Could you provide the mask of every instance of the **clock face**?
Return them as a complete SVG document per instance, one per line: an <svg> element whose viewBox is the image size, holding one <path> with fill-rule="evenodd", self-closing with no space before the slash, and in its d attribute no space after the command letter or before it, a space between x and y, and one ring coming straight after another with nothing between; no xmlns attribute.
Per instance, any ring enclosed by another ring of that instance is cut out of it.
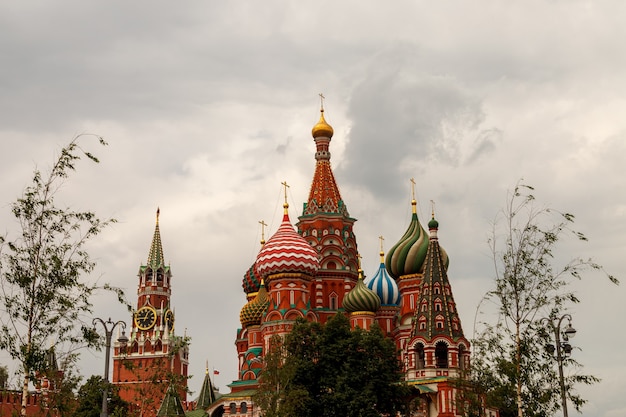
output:
<svg viewBox="0 0 626 417"><path fill-rule="evenodd" d="M135 314L135 323L137 327L141 330L147 330L153 327L156 322L157 315L155 309L149 306L144 306L138 310Z"/></svg>
<svg viewBox="0 0 626 417"><path fill-rule="evenodd" d="M174 326L174 316L173 311L168 309L165 314L164 319L165 325L169 328L167 329L172 330Z"/></svg>

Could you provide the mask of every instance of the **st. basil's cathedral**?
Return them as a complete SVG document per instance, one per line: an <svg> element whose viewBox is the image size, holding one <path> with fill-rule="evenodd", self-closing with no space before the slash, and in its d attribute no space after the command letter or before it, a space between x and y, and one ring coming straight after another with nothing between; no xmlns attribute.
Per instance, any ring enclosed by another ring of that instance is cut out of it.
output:
<svg viewBox="0 0 626 417"><path fill-rule="evenodd" d="M289 216L286 189L282 223L266 242L263 238L255 261L244 274L242 285L246 300L240 311L241 328L237 329L235 343L238 360L238 379L228 385L230 393L217 393L207 372L197 401L187 403L184 392L168 389L161 400L142 415L161 416L186 415L219 417L223 415L237 417L262 415L253 399L270 338L288 334L298 318L321 323L338 313L347 315L353 328L369 329L375 321L387 336L395 341L405 373L405 380L424 401L416 415L450 417L461 415L456 405L458 383L453 382L470 366L470 344L464 335L447 272L449 257L438 241L438 223L433 212L425 230L418 217L414 190L407 230L385 255L381 244L379 268L367 279L361 272L356 237L353 230L356 219L350 216L346 203L342 198L331 167L330 144L334 131L326 121L322 105L319 122L311 129L316 148L314 174L308 198L294 227ZM169 355L178 339L173 334L174 310L170 303L172 273L164 263L157 212L157 222L147 264L140 267L137 305L133 318L128 349L123 353L120 346L114 346L114 362L113 383L119 386L121 398L136 403L137 393L151 385L141 369L150 369L165 358L170 358L167 367L184 382L187 375L189 352L187 346ZM123 362L131 360L134 372L126 371ZM498 416L496 411L486 410L488 417ZM145 393L138 398L147 398L152 394Z"/></svg>

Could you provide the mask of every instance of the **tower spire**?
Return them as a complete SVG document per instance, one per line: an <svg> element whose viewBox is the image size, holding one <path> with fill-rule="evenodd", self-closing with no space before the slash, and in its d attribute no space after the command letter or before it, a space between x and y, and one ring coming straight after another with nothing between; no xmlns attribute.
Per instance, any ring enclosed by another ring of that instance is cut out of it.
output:
<svg viewBox="0 0 626 417"><path fill-rule="evenodd" d="M160 233L159 224L160 208L157 208L156 215L156 224L154 233L153 238L149 252L147 263L147 265L154 269L156 269L161 266L164 266L164 258L162 245Z"/></svg>

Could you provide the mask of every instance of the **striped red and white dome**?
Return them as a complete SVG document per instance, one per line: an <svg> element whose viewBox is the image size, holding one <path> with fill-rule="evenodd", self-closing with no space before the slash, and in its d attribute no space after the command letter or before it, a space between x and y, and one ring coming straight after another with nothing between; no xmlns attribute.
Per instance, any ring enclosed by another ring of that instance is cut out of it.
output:
<svg viewBox="0 0 626 417"><path fill-rule="evenodd" d="M256 263L256 270L262 279L267 279L268 276L280 273L301 273L313 276L320 267L317 251L301 236L295 230L290 221L288 214L285 213L281 224L276 232L265 244L257 256Z"/></svg>

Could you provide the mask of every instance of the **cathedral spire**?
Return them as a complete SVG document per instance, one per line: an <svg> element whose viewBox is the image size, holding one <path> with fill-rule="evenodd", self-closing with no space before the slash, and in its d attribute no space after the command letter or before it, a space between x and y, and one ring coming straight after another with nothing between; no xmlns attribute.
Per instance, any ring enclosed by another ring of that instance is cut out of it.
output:
<svg viewBox="0 0 626 417"><path fill-rule="evenodd" d="M159 225L160 208L157 208L156 215L156 226L148 257L147 265L154 269L164 266L164 258L162 245L161 240Z"/></svg>
<svg viewBox="0 0 626 417"><path fill-rule="evenodd" d="M332 127L325 121L323 102L324 96L320 94L321 101L320 118L318 122L312 129L312 133L316 146L316 151L315 156L316 162L316 166L308 200L305 205L303 215L314 215L320 213L329 214L340 214L345 217L349 217L347 210L339 192L330 163L331 154L329 150L329 145L334 132Z"/></svg>
<svg viewBox="0 0 626 417"><path fill-rule="evenodd" d="M413 336L423 337L427 341L431 341L440 336L445 336L454 341L464 337L447 273L447 269L438 240L437 234L439 223L435 220L433 207L433 215L428 224L430 233L428 250L424 266L424 271L419 300L415 310L415 318L412 332Z"/></svg>
<svg viewBox="0 0 626 417"><path fill-rule="evenodd" d="M210 378L209 373L208 363L207 361L205 376L199 395L196 405L196 410L204 410L210 406L216 400L216 396L214 388Z"/></svg>

